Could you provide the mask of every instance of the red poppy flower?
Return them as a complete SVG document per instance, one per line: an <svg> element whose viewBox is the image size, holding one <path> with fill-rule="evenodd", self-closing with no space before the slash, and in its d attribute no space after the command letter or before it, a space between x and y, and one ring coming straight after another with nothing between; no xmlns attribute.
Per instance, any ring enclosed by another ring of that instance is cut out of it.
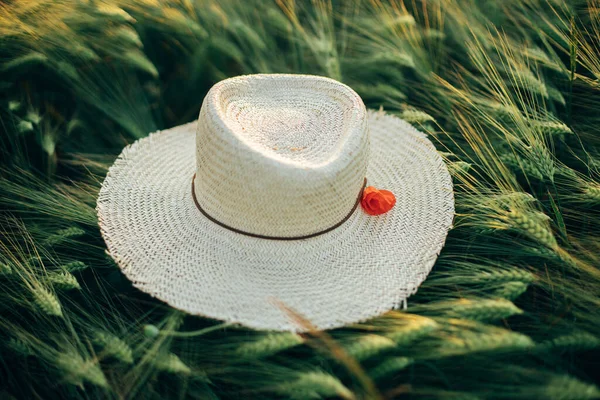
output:
<svg viewBox="0 0 600 400"><path fill-rule="evenodd" d="M387 190L379 190L372 186L369 186L364 189L361 201L362 208L370 215L378 215L386 213L393 208L396 202L396 199L393 193Z"/></svg>

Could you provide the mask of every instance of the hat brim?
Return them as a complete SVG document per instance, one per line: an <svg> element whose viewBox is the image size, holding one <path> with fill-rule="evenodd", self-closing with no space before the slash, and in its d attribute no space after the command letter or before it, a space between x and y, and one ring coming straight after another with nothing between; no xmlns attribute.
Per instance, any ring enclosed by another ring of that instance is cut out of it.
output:
<svg viewBox="0 0 600 400"><path fill-rule="evenodd" d="M333 231L308 239L285 241L256 238L233 232L207 219L195 206L191 190L192 177L195 172L195 122L152 134L126 147L110 169L99 193L97 209L101 232L111 255L135 287L176 308L192 314L233 322L257 329L299 331L307 330L292 314L300 315L318 329L328 329L366 320L399 306L426 278L443 246L454 215L452 180L442 159L426 136L404 121L382 112L369 111L371 154L367 175L368 185L392 191L397 199L395 207L384 215L370 216L359 207L347 221ZM265 192L265 202L269 202L269 194Z"/></svg>

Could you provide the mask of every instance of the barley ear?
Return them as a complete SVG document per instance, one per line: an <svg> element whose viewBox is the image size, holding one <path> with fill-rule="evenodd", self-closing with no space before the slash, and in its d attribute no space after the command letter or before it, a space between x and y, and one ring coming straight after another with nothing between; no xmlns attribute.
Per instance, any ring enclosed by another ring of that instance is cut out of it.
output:
<svg viewBox="0 0 600 400"><path fill-rule="evenodd" d="M597 204L600 203L600 185L597 185L593 184L595 185L590 185L584 188L583 191L582 200L593 204Z"/></svg>
<svg viewBox="0 0 600 400"><path fill-rule="evenodd" d="M6 275L10 275L12 273L12 269L10 265L9 264L1 263L0 264L0 276Z"/></svg>
<svg viewBox="0 0 600 400"><path fill-rule="evenodd" d="M400 117L406 121L412 124L419 124L429 122L435 122L435 119L430 115L422 111L412 107L405 107L405 109L401 112Z"/></svg>
<svg viewBox="0 0 600 400"><path fill-rule="evenodd" d="M60 268L66 271L71 273L74 272L78 272L88 268L88 265L80 261L74 261L69 263L68 263L61 266Z"/></svg>
<svg viewBox="0 0 600 400"><path fill-rule="evenodd" d="M303 343L304 341L302 337L294 333L283 332L285 333L270 333L250 342L241 344L236 350L236 353L241 357L245 359L256 359L266 357L280 352Z"/></svg>
<svg viewBox="0 0 600 400"><path fill-rule="evenodd" d="M494 291L494 295L503 298L507 299L512 301L516 299L521 295L527 290L529 285L527 283L519 281L513 281L511 282L507 282L502 284L502 286Z"/></svg>
<svg viewBox="0 0 600 400"><path fill-rule="evenodd" d="M133 353L131 348L126 343L116 336L107 332L97 331L93 336L92 342L101 349L107 355L126 364L133 364Z"/></svg>
<svg viewBox="0 0 600 400"><path fill-rule="evenodd" d="M62 353L58 355L55 361L55 365L62 373L64 379L68 382L75 385L82 385L83 381L86 381L94 385L101 387L107 387L108 384L104 375L97 362L90 360L85 360L77 353L71 352L69 353Z"/></svg>
<svg viewBox="0 0 600 400"><path fill-rule="evenodd" d="M325 372L319 371L311 371L309 372L303 372L296 375L295 379L290 382L284 383L278 386L276 390L283 395L292 400L315 399L334 397L338 397L344 399L355 399L355 395L334 376Z"/></svg>
<svg viewBox="0 0 600 400"><path fill-rule="evenodd" d="M359 361L365 360L385 351L395 348L396 346L395 342L390 338L378 335L370 334L365 335L361 335L354 338L344 345L344 348L347 353Z"/></svg>
<svg viewBox="0 0 600 400"><path fill-rule="evenodd" d="M558 244L550 228L544 224L544 220L548 220L546 215L541 213L528 213L517 210L512 210L509 214L509 223L516 229L520 230L528 236L551 249L558 249Z"/></svg>
<svg viewBox="0 0 600 400"><path fill-rule="evenodd" d="M425 336L439 328L439 325L432 319L423 317L412 321L408 324L394 329L385 333L385 336L389 338L395 342L396 346L405 346L413 342L421 337Z"/></svg>
<svg viewBox="0 0 600 400"><path fill-rule="evenodd" d="M369 374L373 379L378 380L397 372L401 371L407 367L412 364L413 360L409 358L405 357L395 357L391 358L388 358L372 369L370 370Z"/></svg>
<svg viewBox="0 0 600 400"><path fill-rule="evenodd" d="M472 300L462 299L457 301L456 301L448 312L449 316L479 321L494 321L510 317L511 316L524 313L523 311L517 307L510 301L503 299L488 299Z"/></svg>
<svg viewBox="0 0 600 400"><path fill-rule="evenodd" d="M39 308L41 310L48 315L63 317L61 305L55 295L42 287L34 289L32 293L34 298L35 303Z"/></svg>
<svg viewBox="0 0 600 400"><path fill-rule="evenodd" d="M84 235L86 233L83 229L76 227L72 227L64 229L58 231L54 234L48 237L45 242L46 245L54 246L62 243L72 238L76 238Z"/></svg>
<svg viewBox="0 0 600 400"><path fill-rule="evenodd" d="M76 278L71 273L67 272L62 272L60 273L51 274L47 277L49 281L55 289L66 290L81 289L81 288Z"/></svg>
<svg viewBox="0 0 600 400"><path fill-rule="evenodd" d="M7 343L7 346L16 353L24 357L30 356L34 354L33 351L29 345L25 342L19 339L15 338L10 338Z"/></svg>
<svg viewBox="0 0 600 400"><path fill-rule="evenodd" d="M528 336L514 332L508 331L502 331L498 331L478 333L474 332L463 332L445 341L442 345L442 349L448 350L452 353L456 352L462 354L476 352L505 351L515 351L534 347L534 342Z"/></svg>
<svg viewBox="0 0 600 400"><path fill-rule="evenodd" d="M184 375L186 376L191 374L191 369L176 355L172 353L160 353L153 362L153 366L157 369L161 371L176 375Z"/></svg>
<svg viewBox="0 0 600 400"><path fill-rule="evenodd" d="M575 351L591 350L600 347L600 339L594 335L586 332L576 332L566 335L560 336L550 340L542 342L538 345L539 349L545 350L554 349L561 349Z"/></svg>
<svg viewBox="0 0 600 400"><path fill-rule="evenodd" d="M596 399L600 397L600 391L598 387L581 381L568 375L567 375L551 379L545 387L544 390L544 394L539 398L556 399Z"/></svg>

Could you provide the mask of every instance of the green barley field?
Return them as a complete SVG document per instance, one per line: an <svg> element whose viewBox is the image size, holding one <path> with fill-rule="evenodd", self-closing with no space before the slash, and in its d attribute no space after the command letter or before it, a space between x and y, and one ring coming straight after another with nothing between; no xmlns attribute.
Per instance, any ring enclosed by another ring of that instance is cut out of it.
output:
<svg viewBox="0 0 600 400"><path fill-rule="evenodd" d="M600 98L600 0L586 0L45 0L7 0L0 3L0 399L8 399L538 399L600 399ZM95 212L96 195L108 168L124 146L149 133L195 120L208 88L228 76L256 73L304 73L330 76L357 90L368 107L396 114L430 136L454 178L457 215L446 244L429 278L409 301L407 311L394 311L366 322L331 331L301 334L260 332L183 314L133 288L105 251Z"/></svg>

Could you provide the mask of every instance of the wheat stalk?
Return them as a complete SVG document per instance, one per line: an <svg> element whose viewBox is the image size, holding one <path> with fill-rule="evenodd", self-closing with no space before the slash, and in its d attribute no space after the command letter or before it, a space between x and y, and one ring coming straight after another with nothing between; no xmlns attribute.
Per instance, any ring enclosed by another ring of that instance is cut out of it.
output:
<svg viewBox="0 0 600 400"><path fill-rule="evenodd" d="M528 288L528 283L520 281L513 281L511 282L507 282L503 283L501 287L495 290L493 293L495 296L507 299L513 301L525 292Z"/></svg>
<svg viewBox="0 0 600 400"><path fill-rule="evenodd" d="M380 353L396 347L396 343L390 338L378 335L368 334L356 337L350 340L343 346L345 351L352 357L359 361L363 361Z"/></svg>
<svg viewBox="0 0 600 400"><path fill-rule="evenodd" d="M132 49L127 51L126 51L120 56L122 60L133 67L146 72L150 75L155 78L159 75L157 70L153 63L150 61L148 59L141 50L137 49Z"/></svg>
<svg viewBox="0 0 600 400"><path fill-rule="evenodd" d="M402 14L400 15L396 15L392 18L384 20L384 26L389 28L396 29L401 28L407 26L415 26L416 22L415 18L409 14Z"/></svg>
<svg viewBox="0 0 600 400"><path fill-rule="evenodd" d="M48 275L48 280L54 288L62 290L66 290L81 289L81 288L76 278L71 273L64 271L66 272L57 273Z"/></svg>
<svg viewBox="0 0 600 400"><path fill-rule="evenodd" d="M549 218L545 214L539 213L524 212L517 210L512 210L508 215L509 224L510 222L515 228L524 232L529 236L536 240L540 243L551 249L557 249L558 245L550 229L545 225L541 223Z"/></svg>
<svg viewBox="0 0 600 400"><path fill-rule="evenodd" d="M534 347L534 342L528 336L514 332L498 330L499 331L485 332L479 333L466 331L449 338L441 344L441 348L452 353L457 352L461 353L468 352L475 352L506 351L512 351L525 349Z"/></svg>
<svg viewBox="0 0 600 400"><path fill-rule="evenodd" d="M445 33L439 30L435 29L428 29L423 32L423 37L431 41L438 41L442 42L446 37Z"/></svg>
<svg viewBox="0 0 600 400"><path fill-rule="evenodd" d="M207 32L197 23L186 15L187 14L173 7L163 7L162 12L164 15L166 21L171 25L173 30L178 31L187 32L185 33L191 32L195 35L199 37L204 37L208 36Z"/></svg>
<svg viewBox="0 0 600 400"><path fill-rule="evenodd" d="M132 22L136 20L133 17L123 9L117 5L106 2L97 2L93 3L90 3L90 5L94 5L93 12L97 13L113 21L118 22Z"/></svg>
<svg viewBox="0 0 600 400"><path fill-rule="evenodd" d="M391 374L402 370L412 364L413 360L409 358L405 357L391 357L393 358L388 358L383 361L374 368L370 370L369 374L374 380L379 380Z"/></svg>
<svg viewBox="0 0 600 400"><path fill-rule="evenodd" d="M62 309L60 303L54 294L42 287L36 287L32 292L34 299L35 304L46 314L52 316L56 316L63 317Z"/></svg>
<svg viewBox="0 0 600 400"><path fill-rule="evenodd" d="M22 120L18 122L17 127L18 131L21 133L31 132L35 129L34 128L33 124L29 121Z"/></svg>
<svg viewBox="0 0 600 400"><path fill-rule="evenodd" d="M37 111L33 110L29 110L25 116L25 120L27 120L31 122L31 123L35 125L39 125L42 119L42 118Z"/></svg>
<svg viewBox="0 0 600 400"><path fill-rule="evenodd" d="M240 20L235 20L227 27L240 39L248 43L249 46L255 49L261 50L265 50L267 46L265 42L255 30L244 22Z"/></svg>
<svg viewBox="0 0 600 400"><path fill-rule="evenodd" d="M400 113L400 117L410 123L415 124L421 124L429 122L435 122L435 119L430 115L422 111L412 107L405 107L403 111Z"/></svg>
<svg viewBox="0 0 600 400"><path fill-rule="evenodd" d="M354 86L354 89L362 96L366 98L382 98L401 99L405 99L406 95L397 88L383 83L379 83L375 85L358 84Z"/></svg>
<svg viewBox="0 0 600 400"><path fill-rule="evenodd" d="M360 62L370 65L377 65L386 64L394 66L414 68L415 66L415 61L412 55L407 53L402 52L397 50L385 51L387 52L376 53L367 59L361 60ZM406 98L406 96L396 96L399 98Z"/></svg>
<svg viewBox="0 0 600 400"><path fill-rule="evenodd" d="M577 270L578 266L577 261L568 253L564 251L558 251L558 249L553 249L545 247L529 247L525 250L533 255L557 262L558 264L563 263L568 266Z"/></svg>
<svg viewBox="0 0 600 400"><path fill-rule="evenodd" d="M88 265L80 261L74 261L60 266L60 268L70 273L77 272L84 270L88 268Z"/></svg>
<svg viewBox="0 0 600 400"><path fill-rule="evenodd" d="M11 267L9 264L0 262L0 276L6 275L10 275L13 272Z"/></svg>
<svg viewBox="0 0 600 400"><path fill-rule="evenodd" d="M530 160L532 160L536 165L538 169L544 178L552 182L554 181L554 177L556 173L556 166L553 158L551 154L545 146L538 144L534 144L531 148Z"/></svg>
<svg viewBox="0 0 600 400"><path fill-rule="evenodd" d="M319 371L310 371L308 372L302 372L297 374L294 380L277 386L277 391L288 398L297 400L336 397L344 399L355 399L355 395L334 376L325 372Z"/></svg>
<svg viewBox="0 0 600 400"><path fill-rule="evenodd" d="M447 165L450 173L452 176L457 176L459 175L468 173L472 166L472 164L466 162L460 161L457 161L450 163Z"/></svg>
<svg viewBox="0 0 600 400"><path fill-rule="evenodd" d="M530 272L525 270L516 268L501 270L496 270L488 272L484 272L472 275L472 281L481 282L505 283L508 282L517 282L530 283L536 280L535 276Z"/></svg>
<svg viewBox="0 0 600 400"><path fill-rule="evenodd" d="M560 377L551 379L544 388L543 393L540 393L540 398L561 400L580 399L596 399L600 397L600 390L595 386L581 381L568 375L565 375Z"/></svg>
<svg viewBox="0 0 600 400"><path fill-rule="evenodd" d="M14 112L19 110L21 106L21 102L13 100L12 100L8 102L8 109L10 112Z"/></svg>
<svg viewBox="0 0 600 400"><path fill-rule="evenodd" d="M542 145L536 145L531 147L530 152L527 158L522 157L514 153L505 153L500 156L500 160L508 167L514 171L520 172L527 177L543 181L547 180L553 183L556 172L556 165L549 152Z"/></svg>
<svg viewBox="0 0 600 400"><path fill-rule="evenodd" d="M547 87L548 97L550 99L559 103L564 106L566 103L565 98L560 90L557 89L553 86L551 85Z"/></svg>
<svg viewBox="0 0 600 400"><path fill-rule="evenodd" d="M525 175L525 176L534 178L538 180L544 180L544 177L539 169L535 164L530 161L516 155L512 153L507 153L500 156L500 160L508 167L514 171L518 171Z"/></svg>
<svg viewBox="0 0 600 400"><path fill-rule="evenodd" d="M76 238L84 235L86 233L83 229L76 227L71 227L69 228L63 229L56 232L55 234L48 237L45 242L47 245L54 246L62 243L72 238Z"/></svg>
<svg viewBox="0 0 600 400"><path fill-rule="evenodd" d="M524 51L523 55L528 58L537 62L541 63L542 65L558 72L566 73L568 72L562 63L558 61L551 60L547 53L543 50L537 47L527 47Z"/></svg>
<svg viewBox="0 0 600 400"><path fill-rule="evenodd" d="M600 203L600 185L593 184L588 186L583 189L583 199L590 202L595 204Z"/></svg>
<svg viewBox="0 0 600 400"><path fill-rule="evenodd" d="M28 344L21 340L13 337L14 338L10 338L7 342L7 346L15 352L24 357L30 356L34 354L32 349Z"/></svg>
<svg viewBox="0 0 600 400"><path fill-rule="evenodd" d="M560 336L550 340L545 341L539 344L538 347L543 350L547 350L559 348L562 349L575 351L590 350L600 347L600 339L594 335L587 332L577 332L566 335Z"/></svg>
<svg viewBox="0 0 600 400"><path fill-rule="evenodd" d="M479 106L483 108L494 115L498 117L510 117L514 115L515 111L512 107L499 102L492 99L475 96L471 96L473 101Z"/></svg>
<svg viewBox="0 0 600 400"><path fill-rule="evenodd" d="M152 365L158 370L177 375L191 375L191 369L176 355L172 353L161 353L152 361Z"/></svg>
<svg viewBox="0 0 600 400"><path fill-rule="evenodd" d="M290 22L280 10L275 8L268 8L266 12L266 16L270 22L269 27L272 27L275 32L288 34L292 32L292 25Z"/></svg>
<svg viewBox="0 0 600 400"><path fill-rule="evenodd" d="M133 364L133 353L131 348L126 343L116 336L104 331L96 331L92 338L92 342L101 349L107 355L127 364Z"/></svg>
<svg viewBox="0 0 600 400"><path fill-rule="evenodd" d="M114 36L115 40L120 41L125 43L129 46L133 46L135 47L142 48L143 46L142 42L137 32L132 28L128 26L120 26L115 29L108 32L109 35Z"/></svg>
<svg viewBox="0 0 600 400"><path fill-rule="evenodd" d="M427 335L440 327L438 325L433 319L422 317L417 319L411 320L408 324L394 328L394 330L386 332L385 336L393 340L398 347L407 345L422 337Z"/></svg>
<svg viewBox="0 0 600 400"><path fill-rule="evenodd" d="M47 56L41 53L37 52L31 52L24 55L14 58L10 61L3 63L0 70L5 71L20 69L29 67L30 66L38 64L47 64L48 60Z"/></svg>
<svg viewBox="0 0 600 400"><path fill-rule="evenodd" d="M549 120L529 120L529 125L534 129L544 134L547 134L551 136L555 136L559 137L566 134L573 134L573 132L568 126L563 123L559 121Z"/></svg>
<svg viewBox="0 0 600 400"><path fill-rule="evenodd" d="M514 75L515 79L509 82L511 84L529 91L532 93L537 94L545 98L549 98L548 88L544 81L539 78L529 69L525 67L515 67Z"/></svg>
<svg viewBox="0 0 600 400"><path fill-rule="evenodd" d="M85 381L100 387L107 387L108 383L104 375L97 362L90 360L84 360L77 352L70 352L68 353L60 353L55 359L54 364L62 373L65 380L70 383L81 386L84 380Z"/></svg>
<svg viewBox="0 0 600 400"><path fill-rule="evenodd" d="M452 318L461 318L476 321L493 321L506 318L514 315L523 314L522 310L515 306L512 302L505 299L457 299L459 300L448 301L429 304L425 306L420 307L427 310L435 310L436 313L443 313L444 316Z"/></svg>
<svg viewBox="0 0 600 400"><path fill-rule="evenodd" d="M271 333L251 342L241 344L237 347L236 352L239 356L246 359L251 358L263 358L280 352L303 343L304 341L302 337L294 333L289 333Z"/></svg>

